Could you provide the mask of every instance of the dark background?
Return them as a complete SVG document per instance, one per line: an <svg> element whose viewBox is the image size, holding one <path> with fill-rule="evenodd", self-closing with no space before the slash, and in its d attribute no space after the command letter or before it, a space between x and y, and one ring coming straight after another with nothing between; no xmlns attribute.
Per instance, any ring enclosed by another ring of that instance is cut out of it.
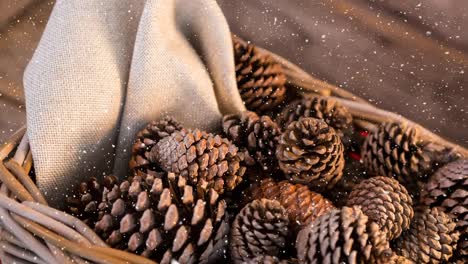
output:
<svg viewBox="0 0 468 264"><path fill-rule="evenodd" d="M460 144L468 146L468 1L448 0L405 1L333 0L318 1L306 0L218 0L234 33L285 57L321 79L340 86L368 99L379 107L399 113ZM22 75L46 24L53 2L37 0L0 0L0 142L4 140L25 122L25 114L22 84Z"/></svg>

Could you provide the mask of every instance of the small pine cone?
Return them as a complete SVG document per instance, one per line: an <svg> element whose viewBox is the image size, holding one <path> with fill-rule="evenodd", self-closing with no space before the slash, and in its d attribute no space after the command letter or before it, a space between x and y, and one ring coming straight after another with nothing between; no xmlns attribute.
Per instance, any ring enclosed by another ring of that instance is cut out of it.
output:
<svg viewBox="0 0 468 264"><path fill-rule="evenodd" d="M260 185L255 185L250 189L251 199L259 199L264 198L278 201L285 209L292 226L297 230L309 224L319 217L335 209L334 205L328 200L319 194L309 190L307 186L299 184L293 184L287 181L275 182L272 178L268 178L261 181Z"/></svg>
<svg viewBox="0 0 468 264"><path fill-rule="evenodd" d="M461 235L457 249L457 256L468 258L468 159L461 159L448 164L441 168L434 174L429 179L425 185L422 192L422 202L428 206L441 208L443 211L456 220L457 229Z"/></svg>
<svg viewBox="0 0 468 264"><path fill-rule="evenodd" d="M286 78L281 65L273 60L270 56L260 54L257 49L253 44L245 44L235 38L233 40L234 44L235 66L237 84L242 99L249 110L261 113L272 109L279 105L285 100L286 90L285 86Z"/></svg>
<svg viewBox="0 0 468 264"><path fill-rule="evenodd" d="M212 188L217 192L221 194L226 190L231 191L240 183L245 172L245 168L242 164L242 156L238 154L238 148L228 140L219 136L197 130L189 130L185 131L177 131L169 136L162 139L153 147L149 156L149 160L158 163L165 172L174 172L185 178L200 191L206 191Z"/></svg>
<svg viewBox="0 0 468 264"><path fill-rule="evenodd" d="M271 170L278 166L275 155L276 148L281 131L276 123L267 116L262 116L260 117L254 112L247 111L237 115L233 114L224 116L223 121L223 129L228 139L230 139L236 146L247 149L249 156L258 163L263 170Z"/></svg>
<svg viewBox="0 0 468 264"><path fill-rule="evenodd" d="M94 177L93 177L86 181L81 183L78 187L77 193L71 197L68 197L66 202L67 206L67 211L71 214L83 220L87 225L91 225L97 220L98 214L98 206L102 200L102 197L104 188L111 189L117 182L117 178L114 176L104 176L103 180L100 182Z"/></svg>
<svg viewBox="0 0 468 264"><path fill-rule="evenodd" d="M253 258L259 255L265 255L276 256L285 245L288 232L288 226L289 222L284 209L279 202L265 199L258 199L246 205L236 217L232 225L230 240L230 249L231 257L234 263L243 263L249 259Z"/></svg>
<svg viewBox="0 0 468 264"><path fill-rule="evenodd" d="M414 216L412 200L405 187L394 179L382 176L378 176L365 180L357 185L350 194L348 199L347 206L361 206L362 211L369 217L369 220L373 221L379 225L382 231L386 233L389 240L393 239L400 236L401 232L409 228L411 220Z"/></svg>
<svg viewBox="0 0 468 264"><path fill-rule="evenodd" d="M452 255L456 247L459 235L455 228L456 224L441 210L437 208L418 208L412 221L409 230L405 231L396 241L395 246L397 253L417 263L440 263L448 261Z"/></svg>
<svg viewBox="0 0 468 264"><path fill-rule="evenodd" d="M344 148L339 137L335 132L333 128L330 127L322 120L311 118L302 118L298 121L292 122L282 134L276 153L280 168L292 182L298 183L307 184L317 190L330 189L341 179L344 166Z"/></svg>
<svg viewBox="0 0 468 264"><path fill-rule="evenodd" d="M186 184L185 179L174 174L158 173L154 175L141 174L119 184L114 184L112 188L103 190L103 198L98 207L99 220L92 227L98 235L106 241L111 247L135 253L157 261L161 263L171 263L172 258L180 263L217 263L223 257L226 250L229 231L228 218L225 201L218 199L219 194L212 190L204 196L199 196L191 186Z"/></svg>
<svg viewBox="0 0 468 264"><path fill-rule="evenodd" d="M432 154L419 137L418 130L414 127L404 125L406 124L387 123L380 126L376 132L370 133L363 144L361 156L367 171L373 175L378 175L394 177L408 188L411 188L414 182L426 177L431 170L433 166Z"/></svg>
<svg viewBox="0 0 468 264"><path fill-rule="evenodd" d="M276 120L279 126L286 128L290 123L298 120L302 117L310 117L324 120L329 126L333 127L338 134L342 137L344 133L342 132L352 127L352 117L348 110L337 101L333 99L321 97L313 97L294 101L287 106L283 110Z"/></svg>
<svg viewBox="0 0 468 264"><path fill-rule="evenodd" d="M281 260L278 258L274 256L265 255L261 255L251 259L249 259L244 262L247 264L288 264L290 263L286 260Z"/></svg>
<svg viewBox="0 0 468 264"><path fill-rule="evenodd" d="M163 138L168 136L174 132L179 131L183 129L180 123L179 123L174 119L170 117L167 117L157 122L155 121L151 122L142 130L138 132L135 142L132 148L132 155L131 159L129 163L129 168L132 170L136 170L147 171L147 169L153 170L153 171L158 169L158 165L149 161L148 156L152 148L157 142Z"/></svg>
<svg viewBox="0 0 468 264"><path fill-rule="evenodd" d="M335 209L329 213L320 217L300 231L297 237L296 243L297 255L301 263L335 263L333 264L346 263L352 264L359 263L382 263L383 259L391 258L392 252L386 239L385 234L380 231L378 225L368 220L367 216L357 207L343 207L341 210Z"/></svg>

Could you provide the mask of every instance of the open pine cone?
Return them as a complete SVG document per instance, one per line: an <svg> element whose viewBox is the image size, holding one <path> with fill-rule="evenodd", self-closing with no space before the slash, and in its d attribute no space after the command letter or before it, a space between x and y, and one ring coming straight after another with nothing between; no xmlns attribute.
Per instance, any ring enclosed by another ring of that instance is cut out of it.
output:
<svg viewBox="0 0 468 264"><path fill-rule="evenodd" d="M337 264L346 263L350 264L365 263L383 263L392 256L392 252L386 239L385 234L380 231L378 225L368 220L367 216L357 207L344 207L340 210L336 208L329 213L321 216L299 232L296 242L297 255L301 263L324 263Z"/></svg>
<svg viewBox="0 0 468 264"><path fill-rule="evenodd" d="M78 190L76 194L70 197L68 197L66 202L67 208L66 210L71 214L76 216L80 219L84 220L85 223L90 226L94 225L95 221L97 221L98 216L98 212L97 208L101 201L104 189L110 190L117 182L117 178L114 176L106 176L100 181L93 177L84 182L80 183Z"/></svg>
<svg viewBox="0 0 468 264"><path fill-rule="evenodd" d="M331 202L319 194L309 190L307 186L299 184L293 184L287 181L275 182L271 177L263 180L257 185L253 185L250 191L251 197L253 199L259 199L264 198L278 201L284 207L289 218L291 225L296 229L302 228L312 222L317 218L335 208Z"/></svg>
<svg viewBox="0 0 468 264"><path fill-rule="evenodd" d="M302 117L310 117L324 120L329 126L333 127L340 136L344 136L342 132L352 127L352 117L348 110L338 102L333 99L321 97L313 97L294 101L284 108L276 120L279 126L286 128L291 122L299 120Z"/></svg>
<svg viewBox="0 0 468 264"><path fill-rule="evenodd" d="M403 230L408 229L414 214L412 200L405 187L395 180L391 178L382 176L378 176L363 181L355 187L349 196L347 206L360 206L362 210L369 218L380 226L381 230L387 234L387 238L391 240L399 236Z"/></svg>
<svg viewBox="0 0 468 264"><path fill-rule="evenodd" d="M141 174L119 184L114 182L110 190L102 185L99 192L103 193L102 198L97 201L98 205L95 210L98 216L97 221L89 221L97 234L101 236L111 247L139 254L162 263L170 263L173 258L181 263L215 263L224 256L226 250L229 227L225 201L218 199L219 195L214 190L210 190L205 196L199 197L196 192L191 186L187 185L185 179L174 174L157 173L153 175L141 173Z"/></svg>
<svg viewBox="0 0 468 264"><path fill-rule="evenodd" d="M459 235L455 228L456 224L441 210L437 208L418 208L415 213L414 219L412 220L410 228L406 231L397 239L394 247L398 254L403 256L417 263L445 263L450 259L456 247Z"/></svg>
<svg viewBox="0 0 468 264"><path fill-rule="evenodd" d="M281 132L277 124L267 116L259 116L255 113L250 111L245 111L244 113L238 114L227 115L223 117L223 129L226 136L237 146L241 148L246 148L249 158L254 160L254 162L258 163L263 170L273 170L277 167L277 163L275 155L276 148Z"/></svg>
<svg viewBox="0 0 468 264"><path fill-rule="evenodd" d="M206 191L212 188L217 192L221 194L226 190L233 190L240 183L245 172L245 168L241 163L243 158L238 153L238 148L228 140L219 136L208 133L198 130L185 130L183 131L177 131L170 135L162 139L153 147L149 156L149 160L158 164L167 172L174 172L185 178L200 191Z"/></svg>
<svg viewBox="0 0 468 264"><path fill-rule="evenodd" d="M265 199L257 199L246 205L236 217L232 225L230 240L230 249L231 257L234 263L243 263L248 260L260 255L265 255L276 256L285 245L289 222L284 208L276 201Z"/></svg>
<svg viewBox="0 0 468 264"><path fill-rule="evenodd" d="M276 151L276 155L281 169L291 181L308 185L316 190L330 189L341 179L344 166L344 148L339 136L335 132L333 128L329 126L322 120L311 118L302 118L297 121L291 122L282 135Z"/></svg>
<svg viewBox="0 0 468 264"><path fill-rule="evenodd" d="M362 150L362 159L367 170L370 174L394 177L408 188L421 179L426 178L433 168L434 159L436 154L426 143L423 143L419 136L418 131L415 127L394 123L387 123L380 126L377 131L370 133L363 145Z"/></svg>
<svg viewBox="0 0 468 264"><path fill-rule="evenodd" d="M434 174L429 179L425 185L422 192L422 202L427 205L433 207L438 207L441 209L454 219L456 220L457 229L461 234L457 248L457 257L468 259L468 159L461 159L448 164L441 168Z"/></svg>
<svg viewBox="0 0 468 264"><path fill-rule="evenodd" d="M237 84L242 99L249 110L261 113L272 109L279 105L284 101L286 92L285 84L286 78L281 65L273 60L270 56L260 54L257 49L253 44L244 44L235 37L233 39L235 62L235 67Z"/></svg>
<svg viewBox="0 0 468 264"><path fill-rule="evenodd" d="M154 171L159 169L158 165L148 160L148 156L152 148L157 142L163 138L168 136L174 132L178 131L183 129L181 125L174 119L170 117L166 117L159 121L155 121L151 122L142 130L138 132L135 142L132 148L132 155L131 159L129 163L129 168L132 170L139 170L146 171L149 169Z"/></svg>

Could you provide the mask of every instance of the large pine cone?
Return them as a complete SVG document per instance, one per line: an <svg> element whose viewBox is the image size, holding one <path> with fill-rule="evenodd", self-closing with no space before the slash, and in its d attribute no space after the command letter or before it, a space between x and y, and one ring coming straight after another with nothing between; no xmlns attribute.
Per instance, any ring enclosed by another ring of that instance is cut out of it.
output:
<svg viewBox="0 0 468 264"><path fill-rule="evenodd" d="M241 165L242 160L242 156L238 154L238 148L228 140L217 135L215 135L198 130L185 130L175 132L169 136L162 139L153 147L149 156L150 161L158 163L166 172L174 172L185 178L200 191L206 191L212 188L217 192L221 194L226 190L231 191L240 183L245 172L245 167Z"/></svg>
<svg viewBox="0 0 468 264"><path fill-rule="evenodd" d="M148 160L148 156L152 148L157 142L163 138L168 136L176 131L182 130L182 126L174 119L170 117L167 117L157 122L155 121L151 122L142 130L137 133L136 139L134 144L132 148L132 155L131 159L129 163L129 168L132 170L139 170L146 171L149 169L154 171L159 169L158 165Z"/></svg>
<svg viewBox="0 0 468 264"><path fill-rule="evenodd" d="M307 184L311 187L317 190L330 189L341 179L344 166L344 148L339 136L335 132L333 128L329 126L322 120L311 118L302 118L298 121L292 122L282 134L276 153L280 168L293 182L298 183Z"/></svg>
<svg viewBox="0 0 468 264"><path fill-rule="evenodd" d="M284 208L276 201L264 199L258 199L246 205L236 217L232 225L230 240L230 249L231 257L234 263L243 263L248 260L260 255L264 255L277 256L281 249L285 247L289 221Z"/></svg>
<svg viewBox="0 0 468 264"><path fill-rule="evenodd" d="M454 219L456 219L457 229L461 235L457 248L457 257L468 259L468 159L462 159L448 164L440 169L434 174L430 178L423 189L422 202L427 205L433 207L439 207L450 216Z"/></svg>
<svg viewBox="0 0 468 264"><path fill-rule="evenodd" d="M432 170L434 161L431 152L421 140L418 133L418 130L414 127L403 124L387 123L380 126L377 131L370 133L364 143L362 149L362 159L367 170L370 174L394 177L408 188L412 186L417 181L427 176Z"/></svg>
<svg viewBox="0 0 468 264"><path fill-rule="evenodd" d="M263 170L273 170L277 165L275 154L276 148L281 132L277 124L267 116L259 116L255 113L250 111L246 111L240 114L225 115L223 119L223 129L228 139L230 139L237 146L246 149L249 157L259 164Z"/></svg>
<svg viewBox="0 0 468 264"><path fill-rule="evenodd" d="M251 199L259 199L264 198L278 201L285 209L291 224L296 230L309 224L322 215L323 215L335 208L332 203L321 195L317 193L310 191L307 186L299 184L292 184L287 181L275 182L272 178L268 178L261 181L260 185L255 185L250 189Z"/></svg>
<svg viewBox="0 0 468 264"><path fill-rule="evenodd" d="M367 216L357 207L344 207L340 210L336 209L320 217L300 231L297 237L296 246L298 258L301 263L331 263L335 264L346 263L350 264L359 263L371 263L382 262L392 256L392 252L386 239L385 234L380 231L378 225L368 220Z"/></svg>
<svg viewBox="0 0 468 264"><path fill-rule="evenodd" d="M97 208L98 219L90 225L111 247L139 254L162 263L170 263L172 258L182 263L216 263L223 257L226 250L229 231L228 218L225 201L218 199L219 195L214 190L210 190L205 196L199 197L194 189L187 184L184 178L178 177L174 174L157 173L153 175L140 173L140 176L136 176L119 184L115 183L109 190L101 185L102 197Z"/></svg>
<svg viewBox="0 0 468 264"><path fill-rule="evenodd" d="M273 60L270 56L260 54L255 46L251 44L244 44L235 37L233 38L235 61L235 67L237 84L242 99L249 110L261 113L272 109L279 105L284 101L286 92L285 84L286 78L281 65Z"/></svg>
<svg viewBox="0 0 468 264"><path fill-rule="evenodd" d="M389 241L399 236L403 230L408 229L414 214L412 200L405 187L395 180L391 178L382 176L378 176L363 181L355 187L349 196L347 206L361 206L362 211L369 217L369 220L373 221L379 225L382 231L386 233Z"/></svg>
<svg viewBox="0 0 468 264"><path fill-rule="evenodd" d="M281 127L287 127L291 122L299 120L302 117L310 117L324 120L329 126L333 127L340 136L344 136L342 132L352 127L352 117L348 110L337 101L329 98L319 97L313 97L294 101L286 106L276 120Z"/></svg>
<svg viewBox="0 0 468 264"><path fill-rule="evenodd" d="M77 193L70 197L68 197L66 202L67 208L66 210L71 214L76 216L80 219L84 220L87 225L91 226L97 221L98 215L97 209L102 199L103 192L105 188L109 190L117 183L117 178L114 176L104 176L103 181L98 181L94 176L88 180L81 183L78 187Z"/></svg>
<svg viewBox="0 0 468 264"><path fill-rule="evenodd" d="M448 261L452 255L456 247L459 234L455 229L456 224L441 210L437 208L417 208L414 218L409 229L402 234L396 241L394 249L401 255L408 258L417 263L440 263Z"/></svg>

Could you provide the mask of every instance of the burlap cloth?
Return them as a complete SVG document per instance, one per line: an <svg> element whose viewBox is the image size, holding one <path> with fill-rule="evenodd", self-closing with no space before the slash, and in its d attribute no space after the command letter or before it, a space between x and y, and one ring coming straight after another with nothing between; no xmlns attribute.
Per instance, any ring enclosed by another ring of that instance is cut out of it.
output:
<svg viewBox="0 0 468 264"><path fill-rule="evenodd" d="M56 3L47 26L36 50L24 74L28 134L34 159L38 185L53 205L60 206L65 195L70 193L74 185L88 177L112 173L122 178L127 172L127 165L134 136L147 122L169 115L174 117L187 127L195 127L212 131L219 127L222 114L238 112L244 110L236 85L231 37L228 25L215 0L145 0L71 1L63 0Z"/></svg>

